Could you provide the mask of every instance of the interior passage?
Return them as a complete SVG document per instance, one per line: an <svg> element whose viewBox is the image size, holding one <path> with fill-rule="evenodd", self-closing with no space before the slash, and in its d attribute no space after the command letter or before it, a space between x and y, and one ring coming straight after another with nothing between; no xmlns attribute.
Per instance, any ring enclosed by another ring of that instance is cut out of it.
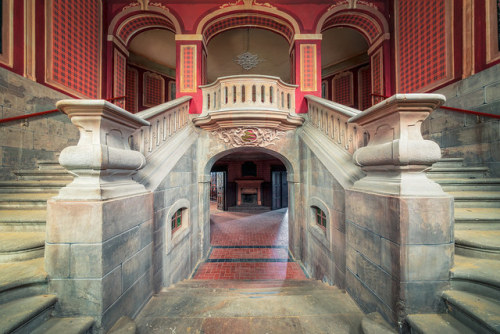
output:
<svg viewBox="0 0 500 334"><path fill-rule="evenodd" d="M212 204L211 227L211 248L206 261L199 266L194 275L193 279L241 279L245 280L272 279L280 280L289 279L304 279L308 278L299 263L295 262L288 249L288 229L287 208L255 214L239 212L230 212L217 210Z"/></svg>

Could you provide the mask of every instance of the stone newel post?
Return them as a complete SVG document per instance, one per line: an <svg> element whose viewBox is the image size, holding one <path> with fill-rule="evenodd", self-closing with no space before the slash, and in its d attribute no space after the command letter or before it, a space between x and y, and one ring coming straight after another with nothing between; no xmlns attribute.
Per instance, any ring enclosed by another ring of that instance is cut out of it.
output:
<svg viewBox="0 0 500 334"><path fill-rule="evenodd" d="M50 276L49 291L57 295L59 303L55 311L62 315L94 316L99 333L104 332L122 315L134 315L152 294L152 236L153 198L143 185L132 180L131 176L146 164L142 153L130 150L128 139L133 132L149 123L108 102L100 100L62 100L56 106L70 117L72 123L80 129L80 139L77 145L63 149L59 162L75 176L75 180L60 191L59 195L48 201L46 249L45 258L47 272Z"/></svg>
<svg viewBox="0 0 500 334"><path fill-rule="evenodd" d="M422 138L420 127L425 118L445 101L444 96L436 94L398 94L349 119L369 131L370 139L369 144L355 152L353 158L367 175L358 181L346 193L347 275L347 289L369 311L379 311L389 320L401 326L407 313L437 312L442 306L439 294L448 284L449 270L453 261L453 199L444 193L439 185L426 177L424 170L441 158L440 148L436 143Z"/></svg>

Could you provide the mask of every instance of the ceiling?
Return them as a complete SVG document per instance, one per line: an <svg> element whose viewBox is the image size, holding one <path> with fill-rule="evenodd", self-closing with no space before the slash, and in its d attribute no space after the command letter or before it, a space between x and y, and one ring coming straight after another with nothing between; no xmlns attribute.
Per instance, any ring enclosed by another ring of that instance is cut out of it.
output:
<svg viewBox="0 0 500 334"><path fill-rule="evenodd" d="M221 76L244 74L262 74L280 77L285 83L290 81L289 45L285 38L278 34L267 30L255 28L239 28L225 31L217 35L209 41L207 48L207 76L208 82L212 82ZM246 70L236 62L237 56L247 51L256 56L263 61L258 63L256 67L249 70Z"/></svg>
<svg viewBox="0 0 500 334"><path fill-rule="evenodd" d="M130 43L128 50L153 62L167 67L173 69L175 68L176 62L175 34L173 32L163 29L152 29L141 33L134 37Z"/></svg>
<svg viewBox="0 0 500 334"><path fill-rule="evenodd" d="M326 30L323 34L321 49L322 67L323 69L355 57L361 54L366 54L368 48L368 44L362 34L353 29L341 27Z"/></svg>

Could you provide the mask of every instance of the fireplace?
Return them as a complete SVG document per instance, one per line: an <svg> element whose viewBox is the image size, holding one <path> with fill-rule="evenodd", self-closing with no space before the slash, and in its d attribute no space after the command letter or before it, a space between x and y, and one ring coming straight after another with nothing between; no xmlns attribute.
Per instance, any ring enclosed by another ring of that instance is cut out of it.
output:
<svg viewBox="0 0 500 334"><path fill-rule="evenodd" d="M261 197L261 183L265 180L234 180L237 184L237 205L262 205Z"/></svg>

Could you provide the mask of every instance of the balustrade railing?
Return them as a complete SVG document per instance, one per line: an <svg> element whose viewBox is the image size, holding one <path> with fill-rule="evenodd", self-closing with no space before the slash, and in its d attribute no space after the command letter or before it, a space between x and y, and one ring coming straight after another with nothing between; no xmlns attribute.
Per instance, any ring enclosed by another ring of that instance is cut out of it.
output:
<svg viewBox="0 0 500 334"><path fill-rule="evenodd" d="M149 126L144 126L136 131L130 138L130 147L144 154L146 157L151 154L176 133L188 125L189 117L189 102L192 97L186 96L145 110L136 114L137 117L147 120L150 124Z"/></svg>
<svg viewBox="0 0 500 334"><path fill-rule="evenodd" d="M355 116L361 112L361 111L321 98L311 95L307 95L308 106L309 122L315 127L322 132L335 144L352 154L360 147L365 146L368 142L369 134L357 125L349 122L350 118Z"/></svg>
<svg viewBox="0 0 500 334"><path fill-rule="evenodd" d="M295 90L297 86L285 83L276 77L261 75L239 75L218 78L215 82L201 87L203 94L203 112L207 112L251 108L295 112Z"/></svg>

